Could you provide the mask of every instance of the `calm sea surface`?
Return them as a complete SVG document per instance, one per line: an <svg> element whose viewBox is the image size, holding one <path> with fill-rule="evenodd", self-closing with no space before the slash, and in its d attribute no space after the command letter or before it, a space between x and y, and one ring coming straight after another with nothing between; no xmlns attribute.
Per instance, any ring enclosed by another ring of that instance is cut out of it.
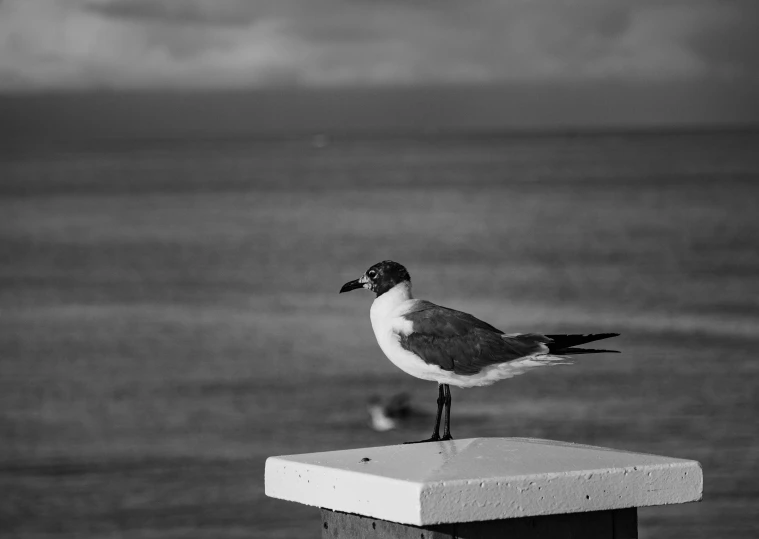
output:
<svg viewBox="0 0 759 539"><path fill-rule="evenodd" d="M367 315L372 296L362 292L338 296L339 287L377 261L391 258L409 267L417 296L470 312L507 331L620 331L614 344L623 354L585 358L574 366L545 369L486 388L453 391L453 435L539 437L696 459L705 467L705 497L702 503L639 510L641 537L747 538L759 535L759 391L759 133L751 132L522 136L336 136L330 139L229 137L119 137L15 143L0 152L0 535L7 537L320 537L318 510L265 498L262 471L266 456L397 443L429 434L431 416L382 434L367 428L366 400L407 390L420 411L433 413L436 387L401 373L384 358L373 337Z"/></svg>

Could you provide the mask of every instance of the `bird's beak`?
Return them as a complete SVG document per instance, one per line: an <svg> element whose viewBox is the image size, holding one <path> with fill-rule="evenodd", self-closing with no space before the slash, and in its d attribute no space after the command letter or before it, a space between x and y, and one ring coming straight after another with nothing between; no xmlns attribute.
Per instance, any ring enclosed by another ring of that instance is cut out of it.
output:
<svg viewBox="0 0 759 539"><path fill-rule="evenodd" d="M365 275L360 278L346 283L345 283L340 290L339 294L340 293L348 292L359 288L363 288L368 281Z"/></svg>

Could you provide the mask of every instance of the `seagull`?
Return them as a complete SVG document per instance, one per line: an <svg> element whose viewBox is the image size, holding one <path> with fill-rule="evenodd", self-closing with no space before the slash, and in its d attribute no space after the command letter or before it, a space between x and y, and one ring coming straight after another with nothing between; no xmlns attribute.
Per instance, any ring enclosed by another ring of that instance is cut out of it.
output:
<svg viewBox="0 0 759 539"><path fill-rule="evenodd" d="M437 414L432 437L414 443L451 440L450 423L451 396L450 385L465 388L490 385L500 380L510 378L539 367L571 363L571 355L595 353L618 353L618 351L577 348L576 346L599 340L618 336L618 333L544 335L535 333L506 333L467 313L434 304L428 301L412 298L410 275L404 266L390 259L373 265L360 278L344 283L339 294L364 287L377 295L370 309L371 324L379 346L390 361L402 370L416 378L438 382ZM444 407L445 411L444 431L441 438L439 431Z"/></svg>
<svg viewBox="0 0 759 539"><path fill-rule="evenodd" d="M394 395L384 402L379 396L373 396L367 404L367 408L370 418L369 424L374 430L379 432L391 430L397 428L398 422L409 418L414 412L410 403L410 397L407 393L403 392Z"/></svg>

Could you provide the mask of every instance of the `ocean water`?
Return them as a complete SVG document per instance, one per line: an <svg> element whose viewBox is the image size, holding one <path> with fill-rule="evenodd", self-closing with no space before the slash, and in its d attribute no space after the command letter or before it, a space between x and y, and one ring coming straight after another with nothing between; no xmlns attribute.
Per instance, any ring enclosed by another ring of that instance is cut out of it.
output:
<svg viewBox="0 0 759 539"><path fill-rule="evenodd" d="M368 293L337 294L339 287L377 261L394 258L409 268L417 296L472 313L507 331L578 332L619 331L613 346L623 354L584 358L573 366L541 370L485 388L453 391L453 436L532 436L696 459L704 466L705 495L702 503L639 510L641 537L755 537L759 531L759 432L756 428L759 330L759 138L756 131L627 133L336 135L330 138L207 135L29 138L0 150L0 533L5 537L320 537L318 510L264 497L263 465L267 456L397 443L429 434L431 415L381 434L367 427L366 402L371 396L410 392L415 409L433 414L437 388L401 373L383 357L370 330Z"/></svg>

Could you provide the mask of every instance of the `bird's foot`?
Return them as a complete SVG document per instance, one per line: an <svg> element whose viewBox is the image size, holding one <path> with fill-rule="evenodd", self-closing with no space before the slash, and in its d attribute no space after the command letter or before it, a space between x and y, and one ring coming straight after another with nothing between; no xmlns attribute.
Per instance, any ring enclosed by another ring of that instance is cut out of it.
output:
<svg viewBox="0 0 759 539"><path fill-rule="evenodd" d="M452 437L449 432L448 434L444 434L440 440L443 441L453 440L453 437Z"/></svg>
<svg viewBox="0 0 759 539"><path fill-rule="evenodd" d="M434 442L441 441L441 439L439 435L434 435L428 439L417 441L405 442L404 445L411 444L425 443L430 442Z"/></svg>

